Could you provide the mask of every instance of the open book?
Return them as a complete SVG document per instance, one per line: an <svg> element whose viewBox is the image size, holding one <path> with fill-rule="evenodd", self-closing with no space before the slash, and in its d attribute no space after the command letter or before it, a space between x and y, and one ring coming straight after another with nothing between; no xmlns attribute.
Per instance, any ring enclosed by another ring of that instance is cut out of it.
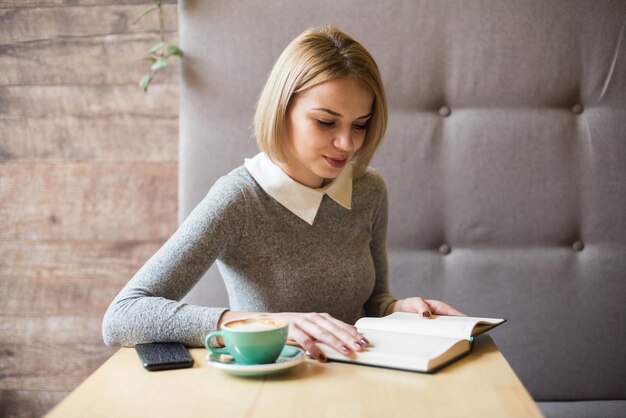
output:
<svg viewBox="0 0 626 418"><path fill-rule="evenodd" d="M423 319L418 314L398 312L381 318L365 317L358 320L354 326L370 341L371 346L362 351L347 356L324 344L318 344L326 356L331 360L382 367L429 373L436 371L471 351L473 337L483 333L507 321L500 319L433 315L432 319Z"/></svg>

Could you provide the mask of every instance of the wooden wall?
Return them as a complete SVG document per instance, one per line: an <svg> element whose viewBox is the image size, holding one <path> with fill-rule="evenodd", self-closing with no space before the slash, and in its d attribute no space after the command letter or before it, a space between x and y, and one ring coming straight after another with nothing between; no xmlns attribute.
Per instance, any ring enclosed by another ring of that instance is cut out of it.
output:
<svg viewBox="0 0 626 418"><path fill-rule="evenodd" d="M104 346L101 336L101 319L113 296L176 228L177 194L178 90L176 66L157 76L147 95L136 86L147 65L138 58L158 40L158 20L155 13L132 25L133 18L153 3L149 0L0 0L0 417L41 417L81 382L115 351ZM176 43L176 0L164 5L168 39Z"/></svg>

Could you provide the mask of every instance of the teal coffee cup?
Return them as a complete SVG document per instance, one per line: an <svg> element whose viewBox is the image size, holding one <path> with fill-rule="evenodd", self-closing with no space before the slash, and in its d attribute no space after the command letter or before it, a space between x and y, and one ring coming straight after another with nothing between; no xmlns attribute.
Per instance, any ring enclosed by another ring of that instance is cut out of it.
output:
<svg viewBox="0 0 626 418"><path fill-rule="evenodd" d="M231 355L239 365L248 365L269 364L277 360L287 341L288 329L288 322L282 319L263 317L253 317L230 321L222 325L222 330L209 333L205 340L205 347L216 355L225 354ZM225 347L215 347L217 337L222 337Z"/></svg>

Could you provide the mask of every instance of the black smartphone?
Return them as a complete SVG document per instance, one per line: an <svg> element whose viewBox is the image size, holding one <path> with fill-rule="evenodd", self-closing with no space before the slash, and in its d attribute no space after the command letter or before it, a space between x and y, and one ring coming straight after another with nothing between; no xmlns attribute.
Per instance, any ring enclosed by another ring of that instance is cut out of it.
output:
<svg viewBox="0 0 626 418"><path fill-rule="evenodd" d="M166 343L146 343L136 345L135 348L143 364L143 367L150 371L154 371L193 367L194 361L186 347L182 343L172 342Z"/></svg>

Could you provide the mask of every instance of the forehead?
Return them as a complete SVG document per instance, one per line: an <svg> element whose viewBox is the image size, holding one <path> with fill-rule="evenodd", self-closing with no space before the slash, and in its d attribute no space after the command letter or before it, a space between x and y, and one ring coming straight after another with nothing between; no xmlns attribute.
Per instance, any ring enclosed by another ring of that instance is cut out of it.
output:
<svg viewBox="0 0 626 418"><path fill-rule="evenodd" d="M304 91L297 96L294 106L310 108L325 108L347 116L362 116L368 114L371 110L373 102L374 96L368 87L362 82L351 77L343 77L318 84Z"/></svg>

